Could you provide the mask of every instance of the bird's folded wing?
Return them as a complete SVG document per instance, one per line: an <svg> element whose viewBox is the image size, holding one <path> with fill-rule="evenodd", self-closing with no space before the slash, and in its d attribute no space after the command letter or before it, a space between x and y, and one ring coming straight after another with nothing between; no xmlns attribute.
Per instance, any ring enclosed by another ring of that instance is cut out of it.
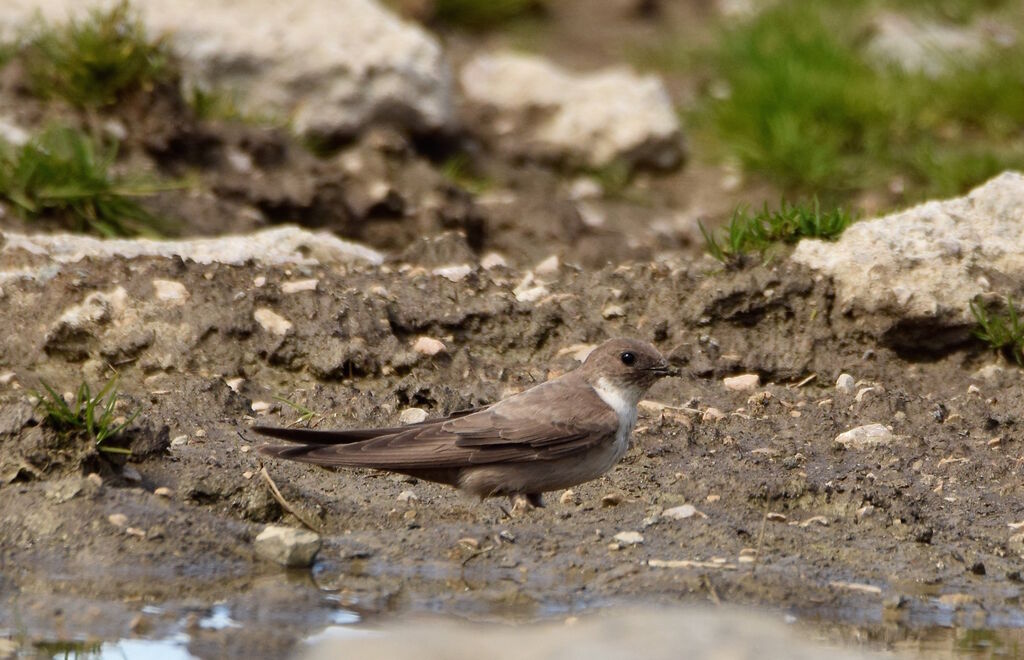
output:
<svg viewBox="0 0 1024 660"><path fill-rule="evenodd" d="M253 426L249 429L261 435L293 442L314 445L334 445L355 443L385 435L391 435L412 429L435 424L486 410L489 406L473 408L456 411L443 418L426 420L422 422L396 427L368 429L336 430L322 430L298 428L274 427L258 425Z"/></svg>
<svg viewBox="0 0 1024 660"><path fill-rule="evenodd" d="M324 465L373 467L397 470L467 467L497 462L524 462L564 457L613 440L618 426L618 416L586 385L571 386L553 381L471 414L399 428L390 433L346 444L326 445L322 442L305 446L260 449L271 455Z"/></svg>

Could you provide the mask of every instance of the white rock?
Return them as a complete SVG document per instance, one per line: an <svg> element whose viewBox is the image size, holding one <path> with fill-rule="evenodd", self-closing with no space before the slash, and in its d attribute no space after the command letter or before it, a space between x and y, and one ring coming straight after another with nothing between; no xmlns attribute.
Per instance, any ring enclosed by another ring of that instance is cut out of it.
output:
<svg viewBox="0 0 1024 660"><path fill-rule="evenodd" d="M613 540L624 546L629 546L642 544L644 541L644 537L639 532L633 531L623 531L614 535Z"/></svg>
<svg viewBox="0 0 1024 660"><path fill-rule="evenodd" d="M285 335L292 329L292 323L283 317L269 309L265 308L259 308L254 311L254 318L264 330L273 334L281 336Z"/></svg>
<svg viewBox="0 0 1024 660"><path fill-rule="evenodd" d="M488 252L481 260L480 264L483 269L488 270L500 267L507 267L507 262L504 256L496 252Z"/></svg>
<svg viewBox="0 0 1024 660"><path fill-rule="evenodd" d="M983 290L975 273L976 266L1000 273L1010 281L1024 281L1024 175L1017 172L1005 172L973 190L967 196L943 201L931 201L885 217L855 223L835 242L807 239L799 243L792 256L795 261L831 276L836 283L837 297L836 314L863 313L886 315L906 323L923 323L934 326L974 324L968 303Z"/></svg>
<svg viewBox="0 0 1024 660"><path fill-rule="evenodd" d="M626 315L625 309L621 305L615 304L610 304L603 308L602 313L602 317L606 319L620 318Z"/></svg>
<svg viewBox="0 0 1024 660"><path fill-rule="evenodd" d="M653 75L640 76L622 67L586 74L578 74L567 71L538 56L502 52L477 55L461 69L460 80L467 101L497 113L497 120L491 123L495 137L507 150L533 157L567 159L590 167L601 167L616 161L652 164L661 167L674 167L682 158L679 121L663 83Z"/></svg>
<svg viewBox="0 0 1024 660"><path fill-rule="evenodd" d="M31 133L21 126L16 123L12 118L5 116L0 116L0 140L12 146L17 147L25 145L31 138Z"/></svg>
<svg viewBox="0 0 1024 660"><path fill-rule="evenodd" d="M254 548L257 554L266 559L288 567L306 567L311 565L314 557L321 547L321 539L319 535L311 531L275 525L268 525L256 538L254 542Z"/></svg>
<svg viewBox="0 0 1024 660"><path fill-rule="evenodd" d="M603 188L599 182L590 177L578 177L570 183L568 191L568 196L570 200L577 201L599 198L604 194Z"/></svg>
<svg viewBox="0 0 1024 660"><path fill-rule="evenodd" d="M1005 368L998 364L989 364L980 368L973 373L973 378L984 381L989 384L994 385L999 385L1005 373Z"/></svg>
<svg viewBox="0 0 1024 660"><path fill-rule="evenodd" d="M749 391L757 388L760 384L760 379L758 374L743 374L735 376L723 378L723 384L725 388L734 391Z"/></svg>
<svg viewBox="0 0 1024 660"><path fill-rule="evenodd" d="M836 390L842 394L851 395L855 392L855 381L852 375L843 372L837 379L835 386Z"/></svg>
<svg viewBox="0 0 1024 660"><path fill-rule="evenodd" d="M933 77L937 77L947 72L954 61L958 66L979 58L991 45L991 39L984 28L942 23L884 11L872 23L872 35L866 47L866 53L881 66L895 64L908 73L921 73Z"/></svg>
<svg viewBox="0 0 1024 660"><path fill-rule="evenodd" d="M179 435L170 440L170 445L174 447L178 447L186 445L188 442L188 435Z"/></svg>
<svg viewBox="0 0 1024 660"><path fill-rule="evenodd" d="M454 265L443 266L433 269L432 274L442 277L456 283L460 282L473 272L473 267L468 264L458 264Z"/></svg>
<svg viewBox="0 0 1024 660"><path fill-rule="evenodd" d="M549 289L545 286L541 284L535 284L535 278L533 272L527 272L523 278L513 291L514 296L518 302L527 303L535 302L549 294Z"/></svg>
<svg viewBox="0 0 1024 660"><path fill-rule="evenodd" d="M427 411L423 409L414 407L412 408L407 408L400 413L399 420L401 424L416 424L422 422L427 419L428 415Z"/></svg>
<svg viewBox="0 0 1024 660"><path fill-rule="evenodd" d="M238 90L237 98L244 111L290 117L300 133L352 134L377 121L389 121L415 131L432 131L449 127L453 122L452 76L438 40L417 25L403 21L373 0L308 0L296 4L266 0L132 0L150 35L166 35L171 49L182 59L185 75L195 86ZM81 17L97 4L112 5L112 0L84 3L77 0L50 0L7 3L0 10L0 23L11 36L37 15L54 22Z"/></svg>
<svg viewBox="0 0 1024 660"><path fill-rule="evenodd" d="M240 392L241 388L245 381L245 379L241 377L236 377L232 378L226 378L224 382L233 392L238 393Z"/></svg>
<svg viewBox="0 0 1024 660"><path fill-rule="evenodd" d="M113 513L108 516L108 521L113 525L117 527L124 527L128 524L128 519L126 515L121 513Z"/></svg>
<svg viewBox="0 0 1024 660"><path fill-rule="evenodd" d="M682 520L692 517L697 514L696 508L690 504L686 504L668 509L662 512L663 517L675 520Z"/></svg>
<svg viewBox="0 0 1024 660"><path fill-rule="evenodd" d="M397 497L398 501L407 503L413 501L419 501L419 498L414 491L410 490L403 490Z"/></svg>
<svg viewBox="0 0 1024 660"><path fill-rule="evenodd" d="M715 422L725 418L724 412L717 408L709 407L702 412L702 422Z"/></svg>
<svg viewBox="0 0 1024 660"><path fill-rule="evenodd" d="M108 260L119 258L135 259L145 257L178 258L204 264L241 265L249 261L270 265L293 264L301 265L346 264L356 262L383 263L383 255L375 250L340 239L327 232L313 232L286 226L241 235L183 240L120 239L103 239L73 234L35 234L29 235L0 230L0 255L22 251L47 259L56 264L74 263L83 259ZM50 264L33 268L0 272L0 284L9 279L49 279L57 273Z"/></svg>
<svg viewBox="0 0 1024 660"><path fill-rule="evenodd" d="M256 400L251 403L251 408L253 412L258 413L264 413L268 412L271 408L273 404L271 402Z"/></svg>
<svg viewBox="0 0 1024 660"><path fill-rule="evenodd" d="M840 434L835 438L834 442L848 449L861 450L888 445L899 438L888 427L876 423L853 428Z"/></svg>
<svg viewBox="0 0 1024 660"><path fill-rule="evenodd" d="M420 354L427 356L434 356L447 350L445 344L439 340L425 336L421 336L412 344L412 350Z"/></svg>
<svg viewBox="0 0 1024 660"><path fill-rule="evenodd" d="M172 303L178 305L182 304L188 299L190 294L184 285L176 281L160 279L154 279L152 282L154 289L156 298L161 301Z"/></svg>
<svg viewBox="0 0 1024 660"><path fill-rule="evenodd" d="M253 286L256 288L260 288L265 285L267 280L265 276L260 275L253 278Z"/></svg>
<svg viewBox="0 0 1024 660"><path fill-rule="evenodd" d="M557 274L560 268L561 264L559 257L556 255L550 255L535 266L534 273L538 275L550 275Z"/></svg>
<svg viewBox="0 0 1024 660"><path fill-rule="evenodd" d="M310 279L296 280L282 283L280 287L283 294L290 294L306 291L316 291L320 280L313 278Z"/></svg>
<svg viewBox="0 0 1024 660"><path fill-rule="evenodd" d="M12 371L8 371L6 372L0 373L0 386L8 386L14 381L16 377L16 373Z"/></svg>

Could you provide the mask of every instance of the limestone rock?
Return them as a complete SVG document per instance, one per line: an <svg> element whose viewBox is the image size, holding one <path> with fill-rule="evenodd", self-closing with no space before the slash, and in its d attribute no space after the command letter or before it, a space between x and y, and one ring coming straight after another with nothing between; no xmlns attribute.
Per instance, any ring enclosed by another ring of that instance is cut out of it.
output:
<svg viewBox="0 0 1024 660"><path fill-rule="evenodd" d="M888 427L876 423L853 428L838 435L835 439L836 444L848 449L859 450L871 449L880 446L889 445L898 438Z"/></svg>
<svg viewBox="0 0 1024 660"><path fill-rule="evenodd" d="M464 66L459 77L466 98L492 119L479 122L486 133L506 150L533 158L561 160L588 167L601 167L617 161L668 168L678 165L683 156L679 122L663 83L655 76L640 76L624 68L616 68L585 74L569 72L540 57L503 52L478 55Z"/></svg>
<svg viewBox="0 0 1024 660"><path fill-rule="evenodd" d="M853 224L837 241L803 240L795 249L792 259L834 278L837 292L836 315L878 315L909 326L928 329L918 333L918 340L940 345L942 333L930 331L953 327L970 328L974 323L968 304L974 297L987 291L989 281L1024 281L1024 174L1007 171L960 198L928 202L894 214ZM987 273L998 274L998 278L978 277Z"/></svg>
<svg viewBox="0 0 1024 660"><path fill-rule="evenodd" d="M167 35L171 49L182 59L186 79L196 86L237 90L241 110L290 117L298 132L337 136L354 135L369 124L390 123L415 132L445 130L453 123L452 77L438 40L418 26L403 21L374 0L310 0L299 3L282 3L271 0L180 0L171 4L161 0L132 0L149 34ZM49 0L3 4L0 10L0 32L12 36L37 14L50 21L63 23L68 17L79 18L95 6L108 7L116 0L83 3L76 0Z"/></svg>
<svg viewBox="0 0 1024 660"><path fill-rule="evenodd" d="M254 542L254 549L259 556L287 567L305 567L311 565L314 557L321 547L321 539L319 535L311 531L275 525L268 525L256 538Z"/></svg>

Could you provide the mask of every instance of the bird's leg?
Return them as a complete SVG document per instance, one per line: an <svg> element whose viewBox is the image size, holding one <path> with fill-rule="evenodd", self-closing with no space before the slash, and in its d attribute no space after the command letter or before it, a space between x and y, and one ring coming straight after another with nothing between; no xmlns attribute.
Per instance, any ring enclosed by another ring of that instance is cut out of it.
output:
<svg viewBox="0 0 1024 660"><path fill-rule="evenodd" d="M535 508L541 508L544 506L541 493L517 493L509 497L512 503L511 514L514 515L520 512L524 512L529 511Z"/></svg>

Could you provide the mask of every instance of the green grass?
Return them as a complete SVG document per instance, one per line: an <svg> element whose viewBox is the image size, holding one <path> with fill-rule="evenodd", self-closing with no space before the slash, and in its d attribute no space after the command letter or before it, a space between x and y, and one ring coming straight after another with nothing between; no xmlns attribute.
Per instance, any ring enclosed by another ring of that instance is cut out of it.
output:
<svg viewBox="0 0 1024 660"><path fill-rule="evenodd" d="M539 0L434 0L433 18L443 24L474 30L484 30L499 27L514 20L534 15L543 9L543 2Z"/></svg>
<svg viewBox="0 0 1024 660"><path fill-rule="evenodd" d="M318 415L315 411L301 404L292 401L280 396L274 395L274 399L288 406L301 415L289 425L304 424L308 426Z"/></svg>
<svg viewBox="0 0 1024 660"><path fill-rule="evenodd" d="M868 190L884 189L898 177L906 191L906 200L958 194L1007 168L1024 167L1024 41L994 49L978 62L953 62L946 74L934 79L870 61L863 48L871 16L879 6L901 4L860 2L824 3L796 0L771 6L749 20L729 22L698 48L678 41L644 51L642 65L691 73L695 71L704 79L704 92L687 118L697 143L709 146L719 157L739 162L745 170L763 176L791 194L815 194L827 201L849 201Z"/></svg>
<svg viewBox="0 0 1024 660"><path fill-rule="evenodd" d="M67 127L54 127L22 146L0 145L0 198L10 203L19 214L29 219L46 216L59 219L70 229L76 231L90 231L104 236L159 235L166 226L166 222L152 215L139 205L136 199L173 186L167 185L160 186L142 181L116 177L109 170L117 155L117 146L102 146L81 132Z"/></svg>
<svg viewBox="0 0 1024 660"><path fill-rule="evenodd" d="M698 224L706 243L706 250L710 256L728 265L738 265L745 255L754 252L764 252L774 246L781 244L793 244L804 238L837 239L854 220L853 216L843 208L833 208L822 212L817 199L812 206L801 204L789 204L783 201L778 209L771 210L765 205L760 211L752 212L743 207L736 209L722 232L706 229L703 224Z"/></svg>
<svg viewBox="0 0 1024 660"><path fill-rule="evenodd" d="M449 157L442 162L439 169L441 175L450 182L474 194L479 194L493 187L494 183L491 179L480 175L476 172L470 159L464 154L456 154Z"/></svg>
<svg viewBox="0 0 1024 660"><path fill-rule="evenodd" d="M992 348L1014 359L1018 365L1024 366L1024 327L1012 299L1007 296L1005 312L990 308L978 301L971 301L970 309L977 323L974 333L976 337L986 343Z"/></svg>
<svg viewBox="0 0 1024 660"><path fill-rule="evenodd" d="M117 379L115 376L93 397L87 382L82 382L70 404L47 383L41 382L46 394L33 393L38 400L38 408L45 413L44 423L67 439L78 438L86 438L92 442L98 450L110 453L130 454L130 450L120 447L112 446L106 443L120 434L138 416L138 409L125 421L117 423L114 411L118 396L116 389Z"/></svg>
<svg viewBox="0 0 1024 660"><path fill-rule="evenodd" d="M146 90L171 75L167 50L161 42L152 40L148 37L142 24L127 2L120 2L106 11L94 10L84 19L57 26L41 25L21 53L24 63L30 91L44 98L62 98L78 108L102 108L114 104L126 94L140 90Z"/></svg>

